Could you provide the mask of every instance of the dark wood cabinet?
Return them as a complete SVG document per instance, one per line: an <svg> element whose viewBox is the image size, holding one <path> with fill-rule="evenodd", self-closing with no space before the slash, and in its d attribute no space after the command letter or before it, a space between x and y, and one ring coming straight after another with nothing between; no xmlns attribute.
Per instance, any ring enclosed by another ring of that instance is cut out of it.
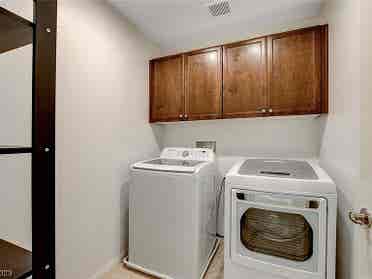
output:
<svg viewBox="0 0 372 279"><path fill-rule="evenodd" d="M322 27L315 27L306 29L279 34L268 37L268 69L269 81L268 85L269 95L269 108L272 115L283 115L300 114L321 113L322 107L322 59Z"/></svg>
<svg viewBox="0 0 372 279"><path fill-rule="evenodd" d="M237 43L224 46L224 59L223 74L224 78L223 103L223 118L242 117L247 117L262 116L266 111L268 105L267 90L267 72L266 37Z"/></svg>
<svg viewBox="0 0 372 279"><path fill-rule="evenodd" d="M286 115L316 114L328 112L328 29L326 25L306 28L225 45L152 60L150 64L150 122L158 122L196 120L226 118Z"/></svg>
<svg viewBox="0 0 372 279"><path fill-rule="evenodd" d="M216 119L221 117L222 109L222 66L221 62L222 58L222 51L220 47L217 47L193 52L185 54L185 109L184 120Z"/></svg>
<svg viewBox="0 0 372 279"><path fill-rule="evenodd" d="M222 108L222 47L204 49L184 54L166 57L150 61L150 122L161 122L210 119L221 118Z"/></svg>
<svg viewBox="0 0 372 279"><path fill-rule="evenodd" d="M150 122L173 121L182 120L182 116L184 111L184 59L182 55L177 55L154 60L150 61Z"/></svg>

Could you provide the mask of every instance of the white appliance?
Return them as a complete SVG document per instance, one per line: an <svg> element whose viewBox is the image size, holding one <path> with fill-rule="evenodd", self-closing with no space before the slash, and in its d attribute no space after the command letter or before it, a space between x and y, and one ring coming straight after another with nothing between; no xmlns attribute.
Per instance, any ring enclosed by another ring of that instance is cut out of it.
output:
<svg viewBox="0 0 372 279"><path fill-rule="evenodd" d="M130 267L160 278L187 279L198 279L203 277L215 250L216 242L216 187L217 171L215 161L215 156L212 150L206 149L174 148L165 148L160 157L134 164L131 169L129 227L129 258L124 262Z"/></svg>
<svg viewBox="0 0 372 279"><path fill-rule="evenodd" d="M226 178L225 201L225 278L238 279L254 278L267 279L335 279L335 262L337 201L336 186L330 178L319 166L316 161L310 160L299 161L292 160L264 159L253 158L240 161L229 171Z"/></svg>

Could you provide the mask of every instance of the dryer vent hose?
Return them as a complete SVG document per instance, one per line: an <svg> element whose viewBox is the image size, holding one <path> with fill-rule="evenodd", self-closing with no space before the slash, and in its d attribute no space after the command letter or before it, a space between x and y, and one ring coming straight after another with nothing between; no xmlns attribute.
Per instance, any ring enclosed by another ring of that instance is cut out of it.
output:
<svg viewBox="0 0 372 279"><path fill-rule="evenodd" d="M219 218L220 208L223 192L224 194L225 188L225 183L226 177L223 177L223 178L217 190L216 203L216 236L220 238L223 238L224 236L219 234L218 232L219 224Z"/></svg>

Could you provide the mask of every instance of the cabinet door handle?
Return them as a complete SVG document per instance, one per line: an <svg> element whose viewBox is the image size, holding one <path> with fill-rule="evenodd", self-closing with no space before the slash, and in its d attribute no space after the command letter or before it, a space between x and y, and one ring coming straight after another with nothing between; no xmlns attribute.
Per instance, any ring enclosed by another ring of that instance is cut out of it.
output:
<svg viewBox="0 0 372 279"><path fill-rule="evenodd" d="M269 111L269 113L272 113L273 111L274 110L270 108Z"/></svg>
<svg viewBox="0 0 372 279"><path fill-rule="evenodd" d="M181 113L179 116L179 119L183 119L183 115Z"/></svg>
<svg viewBox="0 0 372 279"><path fill-rule="evenodd" d="M268 111L264 108L260 109L258 109L258 112L261 113L265 113Z"/></svg>
<svg viewBox="0 0 372 279"><path fill-rule="evenodd" d="M188 115L186 113L184 117L186 119L188 119Z"/></svg>

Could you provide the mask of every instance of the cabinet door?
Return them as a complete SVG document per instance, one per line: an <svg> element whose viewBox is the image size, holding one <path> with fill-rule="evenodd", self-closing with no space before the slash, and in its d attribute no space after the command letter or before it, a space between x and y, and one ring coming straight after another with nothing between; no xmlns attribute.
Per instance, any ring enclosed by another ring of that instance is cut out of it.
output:
<svg viewBox="0 0 372 279"><path fill-rule="evenodd" d="M212 48L185 54L185 92L186 90L185 117L186 120L217 119L221 117L222 106L221 101L222 97L222 69L221 58L222 52L220 47L216 48Z"/></svg>
<svg viewBox="0 0 372 279"><path fill-rule="evenodd" d="M181 120L184 110L184 73L183 56L180 55L158 59L150 61L150 122L165 121L174 121Z"/></svg>
<svg viewBox="0 0 372 279"><path fill-rule="evenodd" d="M306 114L317 113L321 113L321 94L322 64L322 36L320 27L316 27L270 36L268 40L269 74L269 106L273 115Z"/></svg>
<svg viewBox="0 0 372 279"><path fill-rule="evenodd" d="M240 117L247 117L260 116L264 115L264 110L267 106L267 71L266 48L266 38L256 39L224 46L224 63L223 61L224 75L223 80L224 84L223 97L223 118Z"/></svg>

